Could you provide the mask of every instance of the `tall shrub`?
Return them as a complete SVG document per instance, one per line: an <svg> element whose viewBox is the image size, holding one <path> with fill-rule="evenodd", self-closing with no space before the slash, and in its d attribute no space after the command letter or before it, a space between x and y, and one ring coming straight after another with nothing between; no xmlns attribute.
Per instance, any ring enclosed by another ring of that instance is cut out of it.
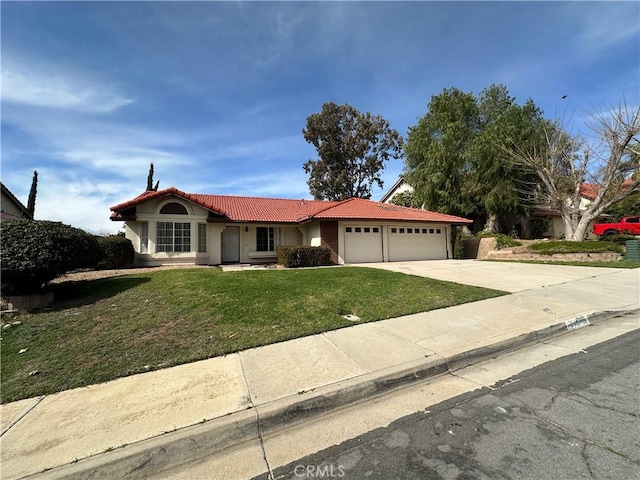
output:
<svg viewBox="0 0 640 480"><path fill-rule="evenodd" d="M80 229L57 222L33 220L6 220L0 224L1 244L1 258L2 294L28 294L40 291L45 284L63 273L80 268L94 268L102 257L102 251L96 238Z"/></svg>
<svg viewBox="0 0 640 480"><path fill-rule="evenodd" d="M297 246L291 245L277 247L278 263L288 268L322 266L331 264L330 255L331 253L329 248L325 247Z"/></svg>
<svg viewBox="0 0 640 480"><path fill-rule="evenodd" d="M134 263L135 253L131 240L119 235L110 235L112 236L99 237L98 241L103 253L103 259L98 263L98 268L103 269L112 269L125 268L130 266Z"/></svg>

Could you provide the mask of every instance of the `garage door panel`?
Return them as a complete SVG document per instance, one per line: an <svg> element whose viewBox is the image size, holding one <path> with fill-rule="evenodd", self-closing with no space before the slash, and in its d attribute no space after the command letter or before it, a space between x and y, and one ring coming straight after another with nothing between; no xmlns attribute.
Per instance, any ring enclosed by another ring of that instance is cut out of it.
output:
<svg viewBox="0 0 640 480"><path fill-rule="evenodd" d="M396 261L427 260L436 259L447 259L446 244L446 236L444 227L420 226L394 226L388 228L389 248L389 261Z"/></svg>
<svg viewBox="0 0 640 480"><path fill-rule="evenodd" d="M345 244L345 262L352 263L381 262L383 260L382 251L382 227L374 225L352 225L350 226L345 226L344 232Z"/></svg>

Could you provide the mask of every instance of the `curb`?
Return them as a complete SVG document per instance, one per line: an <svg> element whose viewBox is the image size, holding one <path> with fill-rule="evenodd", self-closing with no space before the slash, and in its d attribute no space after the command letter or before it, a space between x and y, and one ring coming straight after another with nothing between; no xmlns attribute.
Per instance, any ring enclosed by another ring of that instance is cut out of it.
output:
<svg viewBox="0 0 640 480"><path fill-rule="evenodd" d="M260 439L267 433L288 426L294 425L339 408L379 396L417 381L447 373L569 333L577 328L573 326L577 321L582 326L598 323L615 317L640 311L640 309L598 312L570 319L564 322L445 358L435 354L418 360L318 388L297 397L289 397L144 440L39 473L23 477L36 480L68 479L73 480L111 478L142 479L180 465L233 447L250 440Z"/></svg>

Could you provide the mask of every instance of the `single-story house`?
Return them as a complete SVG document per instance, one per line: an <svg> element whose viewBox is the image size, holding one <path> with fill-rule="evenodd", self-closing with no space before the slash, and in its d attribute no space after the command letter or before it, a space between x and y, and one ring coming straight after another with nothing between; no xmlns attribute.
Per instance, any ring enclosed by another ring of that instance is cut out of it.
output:
<svg viewBox="0 0 640 480"><path fill-rule="evenodd" d="M0 183L1 194L0 213L0 220L19 219L23 218L26 219L32 219L32 215L20 200L2 183Z"/></svg>
<svg viewBox="0 0 640 480"><path fill-rule="evenodd" d="M276 261L276 248L281 245L327 246L331 251L331 259L335 264L451 258L451 234L453 226L470 224L470 220L440 213L391 205L353 197L343 201L322 201L196 194L185 193L173 187L158 191L148 191L131 200L111 207L111 220L125 222L125 236L133 242L138 264L155 265L178 263L201 264L252 263L267 263Z"/></svg>

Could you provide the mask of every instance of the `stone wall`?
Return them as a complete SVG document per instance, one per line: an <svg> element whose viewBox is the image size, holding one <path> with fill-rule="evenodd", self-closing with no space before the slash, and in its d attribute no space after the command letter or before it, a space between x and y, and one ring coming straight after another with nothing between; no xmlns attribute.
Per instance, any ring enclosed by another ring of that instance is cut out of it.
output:
<svg viewBox="0 0 640 480"><path fill-rule="evenodd" d="M523 244L522 246L506 248L500 250L496 250L496 242L495 238L481 238L477 256L478 260L492 259L499 260L509 260L516 261L521 260L544 261L580 261L585 262L594 261L617 261L622 259L622 255L614 252L592 253L570 253L562 254L544 255L533 253L527 250L528 246L537 241L518 240Z"/></svg>
<svg viewBox="0 0 640 480"><path fill-rule="evenodd" d="M2 297L2 311L17 311L21 313L29 312L49 306L54 302L54 294L50 292L43 294L38 294Z"/></svg>

